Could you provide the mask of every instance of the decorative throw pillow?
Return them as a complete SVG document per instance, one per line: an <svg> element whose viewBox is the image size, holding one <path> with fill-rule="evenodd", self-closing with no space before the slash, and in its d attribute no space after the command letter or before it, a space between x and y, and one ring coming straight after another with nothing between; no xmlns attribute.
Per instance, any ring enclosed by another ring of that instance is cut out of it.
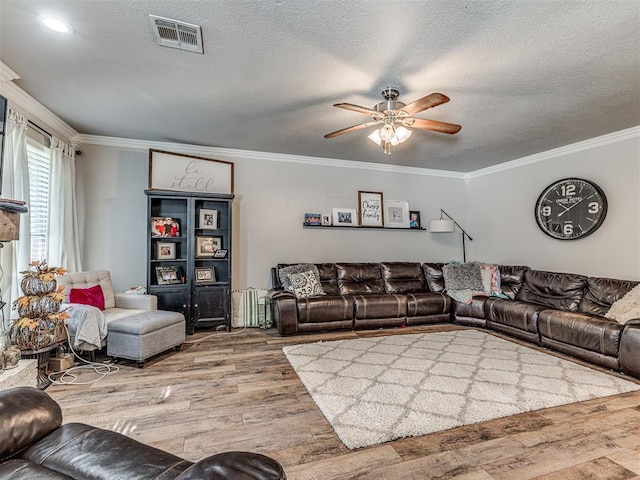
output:
<svg viewBox="0 0 640 480"><path fill-rule="evenodd" d="M607 318L614 320L621 324L625 324L627 321L640 318L640 285L637 285L623 296L622 298L613 303L608 311L604 316Z"/></svg>
<svg viewBox="0 0 640 480"><path fill-rule="evenodd" d="M497 265L487 264L481 264L481 274L483 285L483 294L494 296L505 298L501 290L500 272Z"/></svg>
<svg viewBox="0 0 640 480"><path fill-rule="evenodd" d="M450 263L443 266L442 270L446 290L465 290L467 289L476 292L483 291L483 285L480 266L478 263L466 263L460 264Z"/></svg>
<svg viewBox="0 0 640 480"><path fill-rule="evenodd" d="M83 289L77 288L71 288L69 295L69 302L79 304L90 305L98 308L101 310L105 310L105 302L103 290L100 285L95 285L95 286Z"/></svg>
<svg viewBox="0 0 640 480"><path fill-rule="evenodd" d="M297 298L305 298L320 295L325 295L321 285L312 271L305 271L307 272L294 273L288 274L288 279L292 287L293 292Z"/></svg>
<svg viewBox="0 0 640 480"><path fill-rule="evenodd" d="M282 286L285 290L293 292L291 284L288 278L288 274L310 271L316 276L318 283L320 283L320 277L319 272L317 268L314 264L295 264L297 265L292 265L278 269L278 275Z"/></svg>

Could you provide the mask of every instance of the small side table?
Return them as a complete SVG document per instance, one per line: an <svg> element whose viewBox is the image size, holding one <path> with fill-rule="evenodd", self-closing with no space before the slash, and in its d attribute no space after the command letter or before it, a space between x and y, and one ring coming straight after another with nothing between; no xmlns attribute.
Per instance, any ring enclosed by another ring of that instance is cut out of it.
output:
<svg viewBox="0 0 640 480"><path fill-rule="evenodd" d="M66 341L58 342L50 346L35 350L21 350L21 358L26 359L36 359L38 372L37 381L37 387L42 390L46 389L51 383L48 377L48 364L50 356L50 352Z"/></svg>

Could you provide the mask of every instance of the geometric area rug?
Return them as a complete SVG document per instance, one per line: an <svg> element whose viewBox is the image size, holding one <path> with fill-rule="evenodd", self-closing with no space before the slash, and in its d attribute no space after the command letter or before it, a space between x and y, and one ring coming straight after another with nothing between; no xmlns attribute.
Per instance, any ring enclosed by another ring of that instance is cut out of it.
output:
<svg viewBox="0 0 640 480"><path fill-rule="evenodd" d="M284 353L316 403L344 445L351 450L400 438L417 436L525 412L638 390L640 385L574 363L476 330L462 330L447 332L398 335L294 345L283 348Z"/></svg>

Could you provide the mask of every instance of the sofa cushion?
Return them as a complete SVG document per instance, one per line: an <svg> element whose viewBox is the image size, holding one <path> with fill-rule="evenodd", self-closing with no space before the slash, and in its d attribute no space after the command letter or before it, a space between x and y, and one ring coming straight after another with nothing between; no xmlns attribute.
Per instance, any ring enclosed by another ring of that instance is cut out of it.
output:
<svg viewBox="0 0 640 480"><path fill-rule="evenodd" d="M372 294L368 295L355 295L353 298L355 309L355 319L362 319L405 318L407 302L405 295L393 294Z"/></svg>
<svg viewBox="0 0 640 480"><path fill-rule="evenodd" d="M71 477L57 473L51 470L41 467L37 464L20 459L15 459L0 463L0 478L11 480L72 480Z"/></svg>
<svg viewBox="0 0 640 480"><path fill-rule="evenodd" d="M97 308L101 310L105 310L105 300L103 291L100 285L96 285L88 288L71 288L69 294L69 303L76 304L89 305Z"/></svg>
<svg viewBox="0 0 640 480"><path fill-rule="evenodd" d="M312 296L325 295L317 276L311 271L306 271L298 273L292 273L287 275L292 290L297 298L304 298Z"/></svg>
<svg viewBox="0 0 640 480"><path fill-rule="evenodd" d="M485 317L488 321L502 324L517 329L532 333L538 333L537 322L538 314L546 308L542 306L516 300L510 300L492 299L493 301L486 301L484 305L485 311Z"/></svg>
<svg viewBox="0 0 640 480"><path fill-rule="evenodd" d="M530 269L526 266L521 266L499 265L501 289L502 293L509 299L515 299L524 281L524 273Z"/></svg>
<svg viewBox="0 0 640 480"><path fill-rule="evenodd" d="M587 280L587 288L578 308L578 312L602 316L606 314L614 303L622 298L627 293L636 286L639 282L619 280L604 278L589 277Z"/></svg>
<svg viewBox="0 0 640 480"><path fill-rule="evenodd" d="M428 288L432 292L437 293L444 292L445 288L444 279L442 269L445 264L443 263L423 263L423 269Z"/></svg>
<svg viewBox="0 0 640 480"><path fill-rule="evenodd" d="M544 337L605 355L617 357L623 326L614 321L587 314L547 309L538 314L538 326L540 334Z"/></svg>
<svg viewBox="0 0 640 480"><path fill-rule="evenodd" d="M382 274L386 293L396 293L400 294L418 292L428 292L421 264L420 263L400 262L386 262L381 264Z"/></svg>
<svg viewBox="0 0 640 480"><path fill-rule="evenodd" d="M434 293L430 292L420 293L414 293L406 294L407 304L407 317L419 317L451 313L451 298L447 295L443 293Z"/></svg>
<svg viewBox="0 0 640 480"><path fill-rule="evenodd" d="M320 296L297 299L298 319L299 323L308 323L329 322L349 320L353 320L354 310L353 300L351 297L332 295Z"/></svg>
<svg viewBox="0 0 640 480"><path fill-rule="evenodd" d="M587 277L579 275L533 270L529 270L525 272L523 285L516 297L517 300L523 301L561 310L570 311L576 311L581 300L587 284Z"/></svg>
<svg viewBox="0 0 640 480"><path fill-rule="evenodd" d="M368 294L385 293L384 282L382 278L381 266L377 263L337 263L336 268L338 283L338 290L341 295Z"/></svg>

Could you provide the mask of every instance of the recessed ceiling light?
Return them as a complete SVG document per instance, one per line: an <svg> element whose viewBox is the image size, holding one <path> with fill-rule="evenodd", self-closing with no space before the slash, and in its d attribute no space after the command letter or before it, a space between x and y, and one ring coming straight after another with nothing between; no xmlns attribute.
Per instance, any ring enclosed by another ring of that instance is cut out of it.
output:
<svg viewBox="0 0 640 480"><path fill-rule="evenodd" d="M51 17L42 17L40 20L45 26L54 31L61 33L65 33L70 34L74 32L73 28L68 24L58 19Z"/></svg>

